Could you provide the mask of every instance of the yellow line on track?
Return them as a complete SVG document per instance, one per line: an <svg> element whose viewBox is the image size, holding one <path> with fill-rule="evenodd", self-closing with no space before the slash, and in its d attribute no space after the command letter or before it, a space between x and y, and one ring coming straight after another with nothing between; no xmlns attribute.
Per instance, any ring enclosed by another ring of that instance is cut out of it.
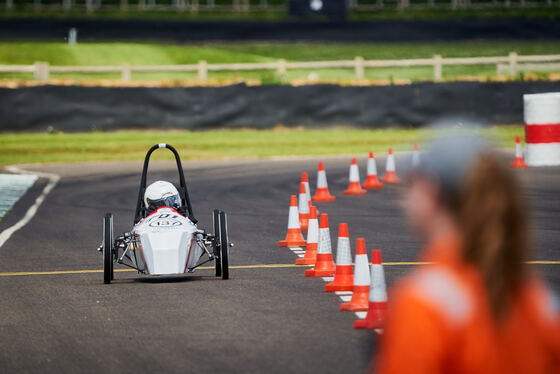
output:
<svg viewBox="0 0 560 374"><path fill-rule="evenodd" d="M8 272L0 273L0 277L20 276L39 275L63 275L97 273L101 273L104 271L100 269L93 269L89 270L70 270L48 271L24 272ZM271 268L284 268L307 267L307 265L283 264L256 264L252 265L246 265L230 266L230 269L248 269ZM384 262L383 266L408 266L427 265L431 262L418 262L412 261L410 262ZM528 261L527 264L544 265L560 265L560 261L552 260L542 260L540 261ZM136 269L115 269L114 272L136 272ZM213 266L205 266L204 267L200 267L197 269L213 269Z"/></svg>

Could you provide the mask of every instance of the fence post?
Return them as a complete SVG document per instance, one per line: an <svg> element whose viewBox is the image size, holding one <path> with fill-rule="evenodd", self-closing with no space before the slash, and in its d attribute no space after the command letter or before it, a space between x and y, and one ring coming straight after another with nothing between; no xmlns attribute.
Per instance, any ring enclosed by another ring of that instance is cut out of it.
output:
<svg viewBox="0 0 560 374"><path fill-rule="evenodd" d="M72 5L72 1L70 0L62 0L62 6L63 10L70 10Z"/></svg>
<svg viewBox="0 0 560 374"><path fill-rule="evenodd" d="M146 0L139 0L138 3L138 8L142 10L144 10L146 7Z"/></svg>
<svg viewBox="0 0 560 374"><path fill-rule="evenodd" d="M232 7L234 12L239 12L240 10L240 0L232 0Z"/></svg>
<svg viewBox="0 0 560 374"><path fill-rule="evenodd" d="M128 10L128 0L120 0L120 10L124 11Z"/></svg>
<svg viewBox="0 0 560 374"><path fill-rule="evenodd" d="M442 79L442 59L441 55L434 55L433 59L434 63L434 80L437 81L441 81Z"/></svg>
<svg viewBox="0 0 560 374"><path fill-rule="evenodd" d="M6 9L12 9L14 4L13 5L13 0L6 0L5 6L6 4Z"/></svg>
<svg viewBox="0 0 560 374"><path fill-rule="evenodd" d="M277 62L277 74L280 76L284 76L286 73L287 69L286 65L286 61L283 59L279 59Z"/></svg>
<svg viewBox="0 0 560 374"><path fill-rule="evenodd" d="M121 67L121 78L123 81L127 81L127 82L131 80L131 68L129 64L127 63L123 63Z"/></svg>
<svg viewBox="0 0 560 374"><path fill-rule="evenodd" d="M198 63L197 67L198 77L201 80L206 80L208 75L208 73L207 62L204 60L200 60Z"/></svg>
<svg viewBox="0 0 560 374"><path fill-rule="evenodd" d="M35 80L40 81L47 81L49 78L49 63L47 62L41 62L37 61L39 62L35 62L35 69L34 76Z"/></svg>
<svg viewBox="0 0 560 374"><path fill-rule="evenodd" d="M510 76L512 76L516 75L517 71L517 56L518 56L516 52L510 52L509 55L509 72Z"/></svg>
<svg viewBox="0 0 560 374"><path fill-rule="evenodd" d="M363 79L364 77L364 61L363 57L359 56L356 56L354 60L355 66L355 70L356 78L359 79Z"/></svg>

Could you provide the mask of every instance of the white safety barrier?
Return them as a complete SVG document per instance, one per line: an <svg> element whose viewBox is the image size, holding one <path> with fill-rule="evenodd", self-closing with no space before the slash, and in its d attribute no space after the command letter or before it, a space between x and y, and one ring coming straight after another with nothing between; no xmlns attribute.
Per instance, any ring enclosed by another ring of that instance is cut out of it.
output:
<svg viewBox="0 0 560 374"><path fill-rule="evenodd" d="M523 96L524 102L524 113L526 152L525 163L530 166L545 166L560 165L560 92L554 93L528 94Z"/></svg>

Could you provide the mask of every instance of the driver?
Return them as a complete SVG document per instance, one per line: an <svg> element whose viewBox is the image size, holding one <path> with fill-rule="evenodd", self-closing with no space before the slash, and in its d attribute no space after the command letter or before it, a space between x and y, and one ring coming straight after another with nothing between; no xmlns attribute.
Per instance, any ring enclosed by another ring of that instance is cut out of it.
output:
<svg viewBox="0 0 560 374"><path fill-rule="evenodd" d="M181 199L178 191L174 185L165 181L156 181L148 186L145 191L144 200L148 215L152 213L159 208L164 207L169 207L178 210L182 207Z"/></svg>

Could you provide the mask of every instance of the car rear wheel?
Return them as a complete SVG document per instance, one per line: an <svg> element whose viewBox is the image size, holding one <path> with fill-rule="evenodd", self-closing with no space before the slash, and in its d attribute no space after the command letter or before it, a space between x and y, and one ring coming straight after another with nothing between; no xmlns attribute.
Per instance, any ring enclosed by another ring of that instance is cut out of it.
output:
<svg viewBox="0 0 560 374"><path fill-rule="evenodd" d="M104 284L109 284L114 277L113 264L113 248L114 244L113 235L113 216L111 213L107 213L104 217L103 224L103 246L104 280Z"/></svg>
<svg viewBox="0 0 560 374"><path fill-rule="evenodd" d="M220 238L220 212L217 208L213 212L213 230L215 238L213 248L213 253L215 257L215 276L222 276L222 271L221 258L219 242Z"/></svg>
<svg viewBox="0 0 560 374"><path fill-rule="evenodd" d="M220 258L222 274L222 279L229 279L229 241L227 227L227 216L225 212L221 211L219 215L220 227Z"/></svg>

